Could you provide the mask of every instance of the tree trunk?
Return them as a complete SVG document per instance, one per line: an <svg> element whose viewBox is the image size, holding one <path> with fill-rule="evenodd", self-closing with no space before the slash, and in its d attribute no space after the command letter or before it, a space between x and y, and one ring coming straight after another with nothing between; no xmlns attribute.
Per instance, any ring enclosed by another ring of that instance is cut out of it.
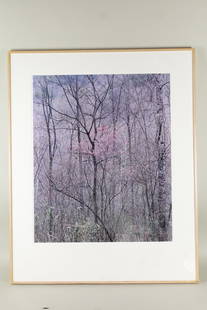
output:
<svg viewBox="0 0 207 310"><path fill-rule="evenodd" d="M167 224L165 211L166 207L166 192L165 185L166 181L165 170L165 148L164 127L164 109L163 105L162 94L161 92L162 90L160 86L158 86L156 96L157 94L157 102L158 108L157 112L158 118L158 131L157 135L158 153L158 209L159 237L159 241L163 241L167 240Z"/></svg>
<svg viewBox="0 0 207 310"><path fill-rule="evenodd" d="M128 114L127 120L127 124L128 142L128 151L129 155L130 171L130 179L132 176L133 171L132 162L133 164L132 157L132 148L131 133L130 122L130 118ZM132 221L134 225L136 222L135 215L135 211L134 194L134 184L133 180L131 180L130 185L131 198L132 214Z"/></svg>
<svg viewBox="0 0 207 310"><path fill-rule="evenodd" d="M78 149L78 156L79 174L79 193L80 201L82 201L81 206L81 216L84 220L85 218L84 205L83 200L84 202L83 185L82 187L83 179L83 161L81 147L81 137L80 126L78 122L77 124L77 135L79 148ZM79 114L80 116L78 104L77 106L77 119L79 119Z"/></svg>
<svg viewBox="0 0 207 310"><path fill-rule="evenodd" d="M97 196L97 163L95 155L92 156L93 162L93 196L94 212L94 220L96 224L98 223L98 219L97 217L98 213Z"/></svg>
<svg viewBox="0 0 207 310"><path fill-rule="evenodd" d="M49 233L50 239L51 239L53 232L53 218L52 201L52 185L51 181L52 177L52 161L50 158L49 167L49 192L48 197L49 213Z"/></svg>

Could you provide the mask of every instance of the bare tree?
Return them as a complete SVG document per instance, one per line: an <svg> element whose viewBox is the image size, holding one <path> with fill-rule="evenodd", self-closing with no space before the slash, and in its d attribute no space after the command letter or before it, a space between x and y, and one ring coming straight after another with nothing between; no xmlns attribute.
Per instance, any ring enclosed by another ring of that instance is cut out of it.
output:
<svg viewBox="0 0 207 310"><path fill-rule="evenodd" d="M169 91L170 83L168 74L152 74L132 75L124 75L34 76L34 114L35 218L35 241L73 242L90 241L168 241L172 239L171 228L171 201L170 128L170 95Z"/></svg>

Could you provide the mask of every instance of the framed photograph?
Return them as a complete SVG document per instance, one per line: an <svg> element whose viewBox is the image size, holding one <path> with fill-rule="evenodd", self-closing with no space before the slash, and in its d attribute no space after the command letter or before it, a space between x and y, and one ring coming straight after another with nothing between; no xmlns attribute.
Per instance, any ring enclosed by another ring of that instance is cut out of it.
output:
<svg viewBox="0 0 207 310"><path fill-rule="evenodd" d="M166 49L80 50L10 51L11 132L11 282L17 284L146 283L191 283L198 282L198 269L195 152L194 123L194 50L190 48Z"/></svg>

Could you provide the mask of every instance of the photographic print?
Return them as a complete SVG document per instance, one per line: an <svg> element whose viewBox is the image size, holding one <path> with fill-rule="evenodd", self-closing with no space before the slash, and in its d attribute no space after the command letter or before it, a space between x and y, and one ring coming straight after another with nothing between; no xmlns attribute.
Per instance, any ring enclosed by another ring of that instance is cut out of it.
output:
<svg viewBox="0 0 207 310"><path fill-rule="evenodd" d="M11 205L10 211L11 229L11 281L18 284L149 283L196 283L199 278L198 270L195 148L194 125L194 48L174 48L168 49L85 50L10 51L11 113Z"/></svg>
<svg viewBox="0 0 207 310"><path fill-rule="evenodd" d="M170 74L76 75L33 76L34 172L35 242L110 242L171 241L172 237L171 171L170 114Z"/></svg>

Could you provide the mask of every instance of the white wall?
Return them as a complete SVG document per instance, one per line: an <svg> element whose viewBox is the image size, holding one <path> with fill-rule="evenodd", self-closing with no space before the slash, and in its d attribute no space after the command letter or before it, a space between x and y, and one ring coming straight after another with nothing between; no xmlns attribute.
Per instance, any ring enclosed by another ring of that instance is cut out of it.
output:
<svg viewBox="0 0 207 310"><path fill-rule="evenodd" d="M40 309L44 306L50 306L50 309L84 309L88 310L117 309L173 309L177 308L188 309L205 309L207 305L206 291L207 287L207 262L207 227L206 223L207 215L207 191L205 182L207 171L207 59L207 0L124 0L58 0L0 0L0 151L0 297L0 306L4 309L26 309ZM181 47L191 46L196 48L197 114L198 185L198 195L200 214L200 222L201 284L195 285L171 285L97 286L9 286L8 281L8 148L9 142L8 130L9 126L8 101L8 73L7 52L11 49L104 48L145 47Z"/></svg>

